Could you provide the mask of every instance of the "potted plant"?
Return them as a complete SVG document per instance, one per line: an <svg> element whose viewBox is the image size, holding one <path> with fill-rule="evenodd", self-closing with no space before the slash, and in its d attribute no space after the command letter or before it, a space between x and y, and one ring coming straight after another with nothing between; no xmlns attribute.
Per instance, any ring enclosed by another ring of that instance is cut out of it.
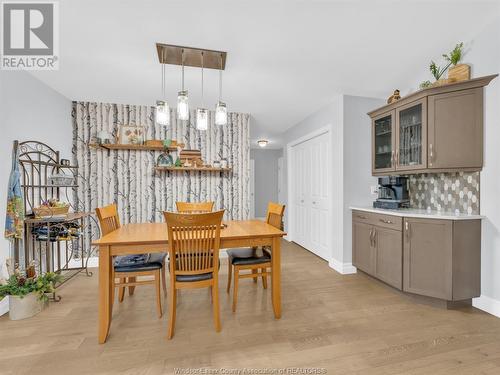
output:
<svg viewBox="0 0 500 375"><path fill-rule="evenodd" d="M457 44L453 50L447 55L443 55L446 61L448 61L450 67L448 71L448 79L450 82L454 82L468 80L470 79L470 66L466 64L459 64L463 56L463 41L462 43Z"/></svg>
<svg viewBox="0 0 500 375"><path fill-rule="evenodd" d="M6 283L0 286L0 299L9 295L9 316L11 320L19 320L31 317L39 313L42 309L44 305L48 300L46 293L53 293L55 283L61 281L62 277L55 273L49 272L41 276L26 277L17 272L14 275L10 276Z"/></svg>
<svg viewBox="0 0 500 375"><path fill-rule="evenodd" d="M451 64L449 64L444 67L439 66L433 61L431 61L431 63L429 67L431 73L435 79L434 86L446 84L448 83L448 79L441 78L444 74L450 65Z"/></svg>

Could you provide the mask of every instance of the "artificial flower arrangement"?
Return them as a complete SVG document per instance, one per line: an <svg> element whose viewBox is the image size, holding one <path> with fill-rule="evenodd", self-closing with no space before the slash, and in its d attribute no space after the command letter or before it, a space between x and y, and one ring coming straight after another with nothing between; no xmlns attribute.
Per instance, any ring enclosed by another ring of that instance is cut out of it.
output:
<svg viewBox="0 0 500 375"><path fill-rule="evenodd" d="M0 299L6 296L16 296L22 298L33 292L37 294L40 300L46 301L48 300L47 293L53 293L54 291L55 284L62 280L62 276L53 272L48 272L42 275L38 276L28 268L28 272L24 276L18 269L6 280L0 280Z"/></svg>

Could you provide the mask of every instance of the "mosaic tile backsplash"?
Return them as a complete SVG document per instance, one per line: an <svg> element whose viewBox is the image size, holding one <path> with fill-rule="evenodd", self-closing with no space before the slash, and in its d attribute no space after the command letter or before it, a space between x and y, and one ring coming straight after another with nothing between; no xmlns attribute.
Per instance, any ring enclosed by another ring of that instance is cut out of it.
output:
<svg viewBox="0 0 500 375"><path fill-rule="evenodd" d="M410 204L412 208L418 208L436 210L446 212L476 214L480 214L479 185L480 173L476 172L467 173L463 172L455 173L419 174L409 176L409 184Z"/></svg>

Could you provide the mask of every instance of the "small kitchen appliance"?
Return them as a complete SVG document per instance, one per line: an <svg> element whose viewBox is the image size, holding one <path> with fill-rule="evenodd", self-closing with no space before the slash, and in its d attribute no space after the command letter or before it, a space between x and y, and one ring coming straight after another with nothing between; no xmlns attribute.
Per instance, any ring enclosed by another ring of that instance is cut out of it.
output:
<svg viewBox="0 0 500 375"><path fill-rule="evenodd" d="M386 176L377 178L379 186L378 191L378 198L373 203L373 208L393 209L404 208L408 208L410 203L408 188L408 178L399 176Z"/></svg>

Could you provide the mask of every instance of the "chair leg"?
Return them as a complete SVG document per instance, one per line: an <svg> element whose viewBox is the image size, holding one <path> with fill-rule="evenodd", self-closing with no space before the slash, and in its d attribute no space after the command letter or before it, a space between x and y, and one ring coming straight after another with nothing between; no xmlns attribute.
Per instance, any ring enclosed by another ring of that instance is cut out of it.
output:
<svg viewBox="0 0 500 375"><path fill-rule="evenodd" d="M160 270L156 270L158 271L155 271L155 279L156 297L156 301L158 318L161 318L162 314L161 299L161 295L160 276Z"/></svg>
<svg viewBox="0 0 500 375"><path fill-rule="evenodd" d="M232 276L232 264L229 258L228 259L228 276L227 289L227 293L231 292L230 291L231 282Z"/></svg>
<svg viewBox="0 0 500 375"><path fill-rule="evenodd" d="M257 277L258 279L257 273L258 275L258 269L252 269L252 274L254 275L253 280L254 283L257 283Z"/></svg>
<svg viewBox="0 0 500 375"><path fill-rule="evenodd" d="M233 294L233 298L232 311L234 312L236 311L237 299L238 290L239 274L239 270L238 266L235 266L234 269L234 279Z"/></svg>
<svg viewBox="0 0 500 375"><path fill-rule="evenodd" d="M129 296L132 296L133 295L135 290L135 286L129 286L128 288ZM134 282L136 281L136 277L129 277L128 280L128 282Z"/></svg>
<svg viewBox="0 0 500 375"><path fill-rule="evenodd" d="M119 290L118 299L120 303L123 302L124 297L125 293L125 287L120 287ZM120 284L121 284L125 283L127 278L120 278Z"/></svg>
<svg viewBox="0 0 500 375"><path fill-rule="evenodd" d="M176 314L176 303L177 291L175 288L174 282L171 277L170 285L169 300L169 319L168 336L167 334L168 339L172 339L174 333Z"/></svg>
<svg viewBox="0 0 500 375"><path fill-rule="evenodd" d="M217 285L213 285L212 287L211 285L212 292L213 310L214 324L216 332L220 332L221 328L220 319L220 313L219 300L218 287Z"/></svg>
<svg viewBox="0 0 500 375"><path fill-rule="evenodd" d="M162 284L163 290L165 297L167 294L166 275L166 262L165 259L163 264L162 271Z"/></svg>
<svg viewBox="0 0 500 375"><path fill-rule="evenodd" d="M267 289L267 275L263 274L266 272L267 268L262 268L261 271L262 274L263 272L262 278L263 288L266 289Z"/></svg>

